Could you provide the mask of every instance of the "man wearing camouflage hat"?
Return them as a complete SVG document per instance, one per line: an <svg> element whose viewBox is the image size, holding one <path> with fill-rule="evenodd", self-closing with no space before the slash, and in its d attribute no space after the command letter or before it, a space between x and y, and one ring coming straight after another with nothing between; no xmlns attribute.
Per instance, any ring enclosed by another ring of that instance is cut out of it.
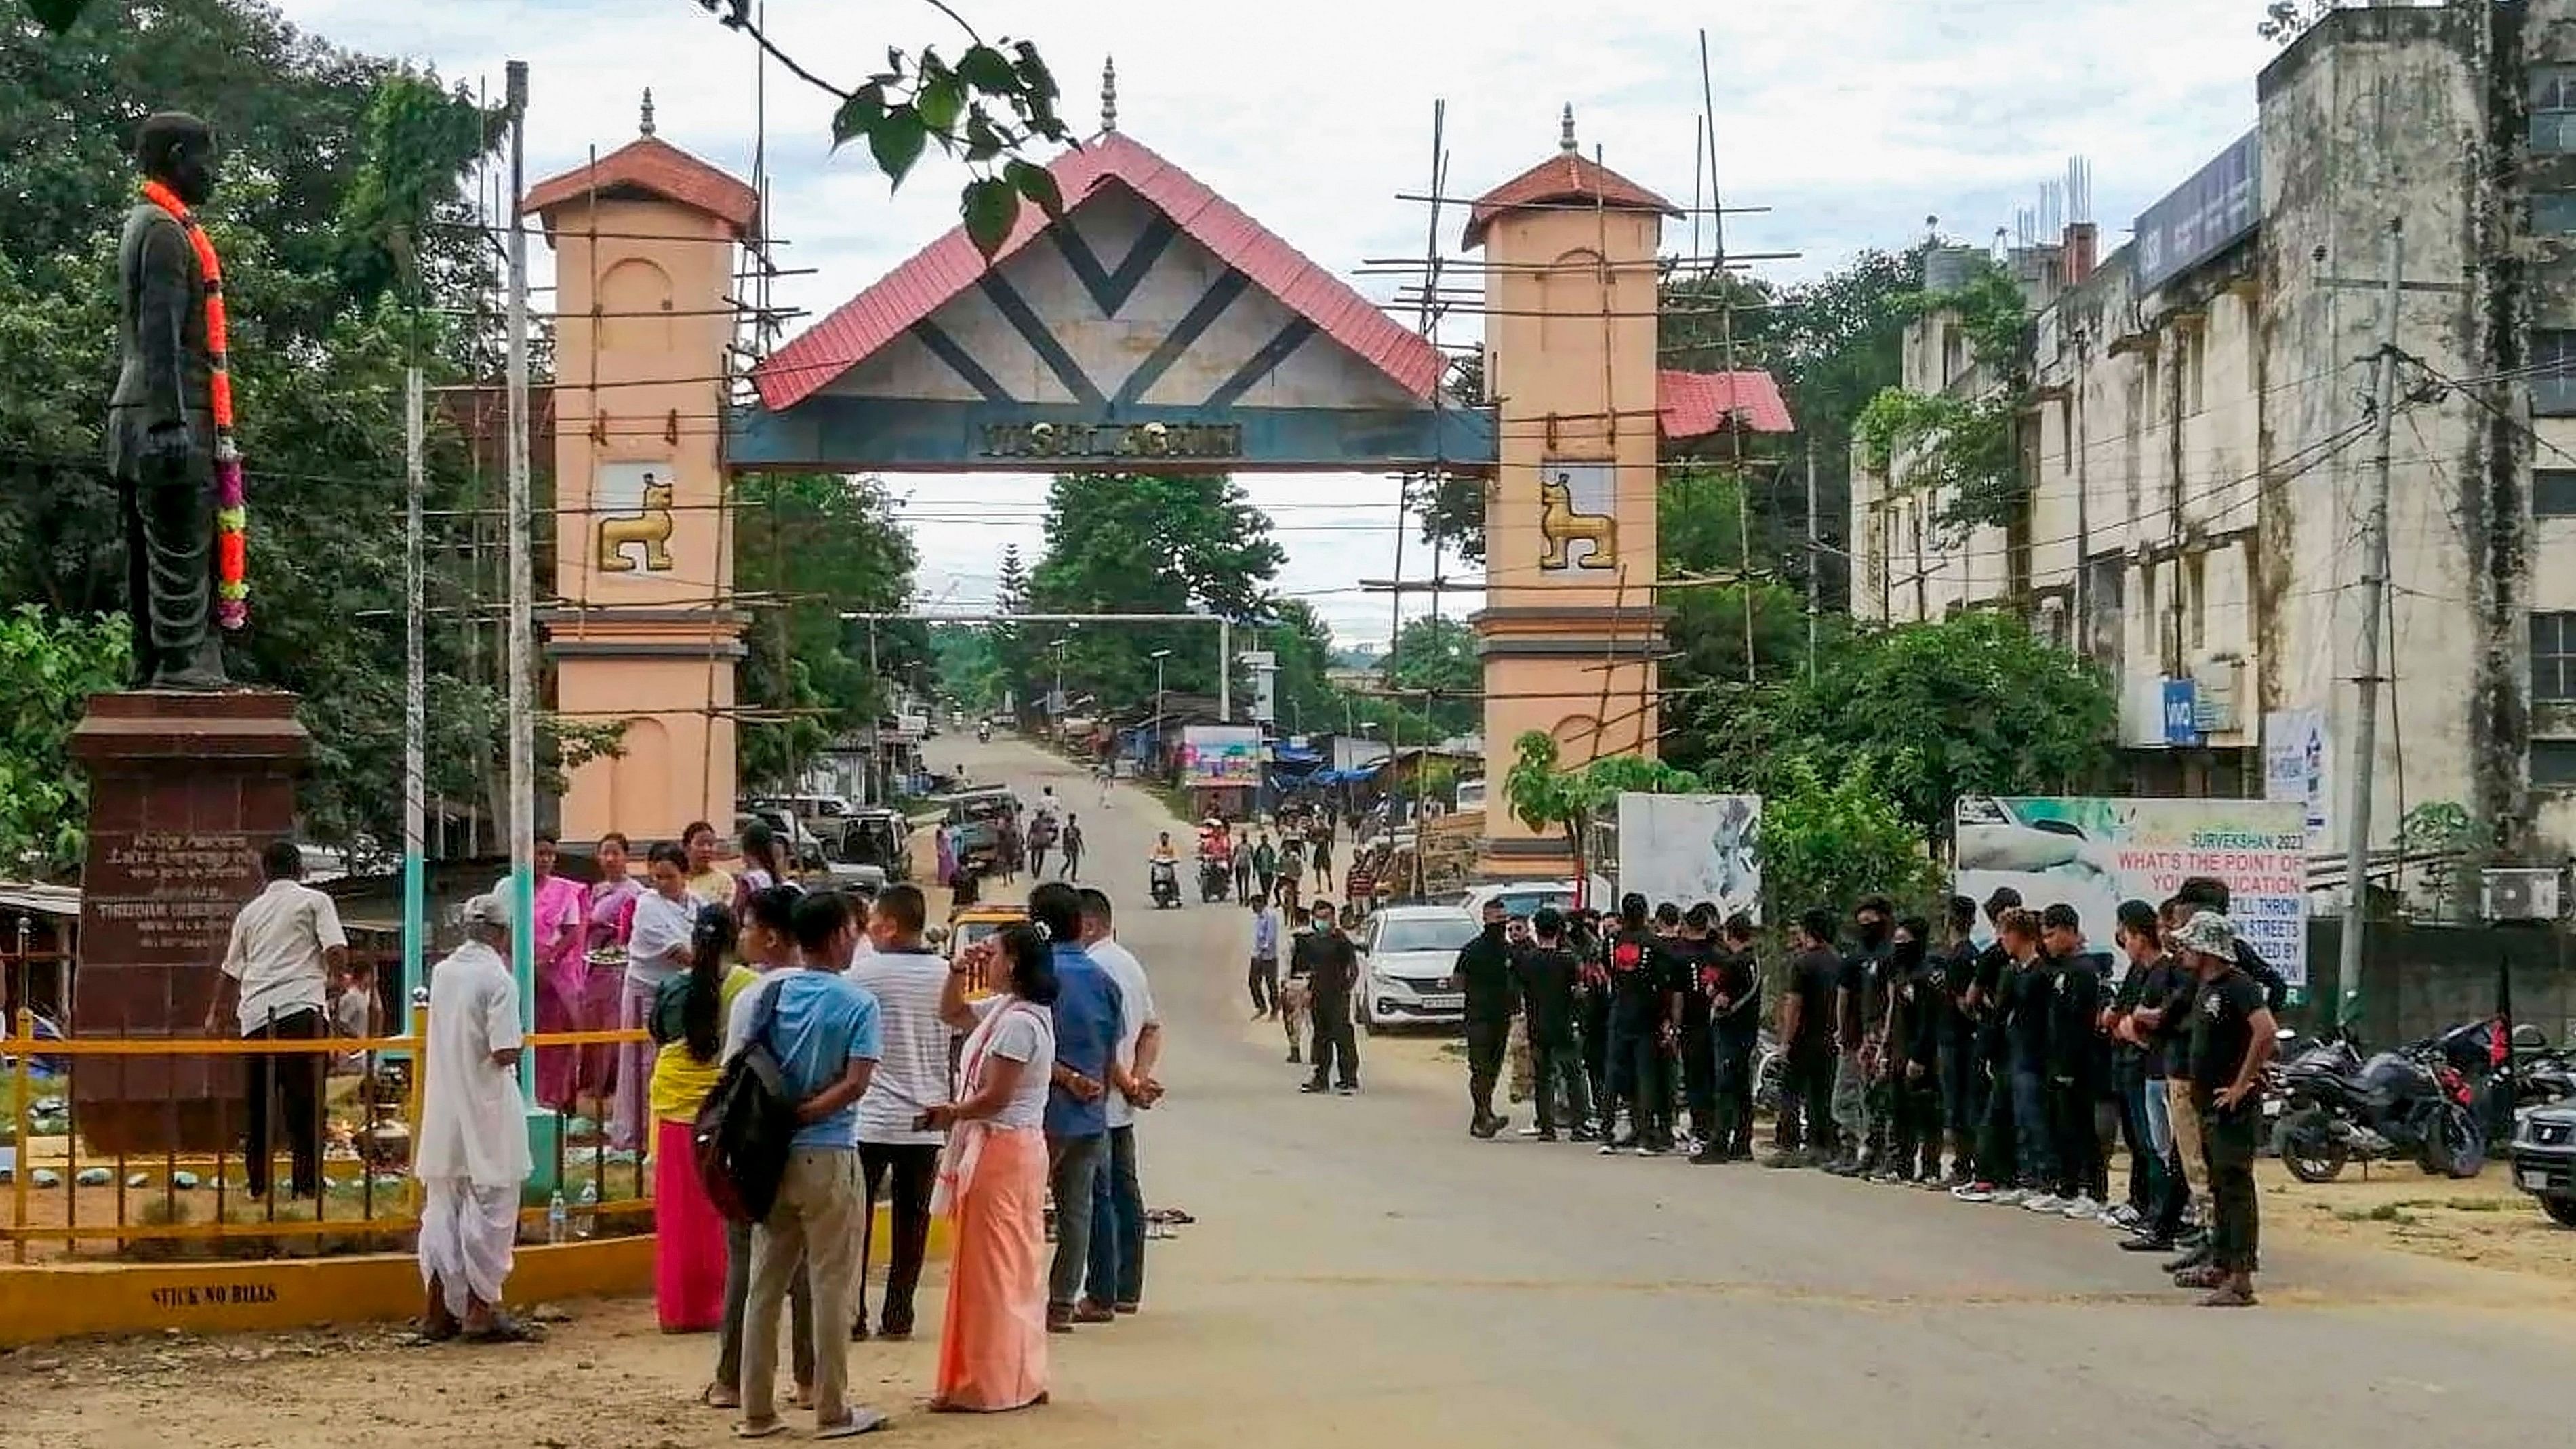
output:
<svg viewBox="0 0 2576 1449"><path fill-rule="evenodd" d="M2259 1206L2254 1174L2262 1127L2260 1087L2262 1069L2276 1048L2275 1022L2262 985L2238 965L2236 928L2226 914L2203 909L2173 933L2170 945L2201 983L2191 1010L2191 1091L2201 1117L2212 1211L2209 1263L2176 1274L2176 1286L2210 1290L2201 1306L2240 1307L2255 1304L2252 1280L2259 1248Z"/></svg>

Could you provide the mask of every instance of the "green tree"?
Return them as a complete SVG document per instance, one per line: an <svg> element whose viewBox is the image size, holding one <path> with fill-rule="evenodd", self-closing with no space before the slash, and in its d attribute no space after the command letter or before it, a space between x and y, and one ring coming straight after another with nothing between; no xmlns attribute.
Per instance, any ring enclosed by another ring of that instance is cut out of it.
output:
<svg viewBox="0 0 2576 1449"><path fill-rule="evenodd" d="M1515 740L1515 758L1504 779L1504 798L1515 817L1534 831L1558 830L1565 836L1574 859L1578 878L1589 872L1588 837L1591 825L1614 813L1620 793L1686 793L1702 788L1699 777L1658 760L1635 755L1606 756L1571 769L1563 765L1559 744L1544 731L1531 730Z"/></svg>
<svg viewBox="0 0 2576 1449"><path fill-rule="evenodd" d="M1444 736L1474 732L1481 720L1482 671L1474 628L1454 616L1424 616L1404 623L1381 667L1385 687L1399 693L1405 706L1422 716L1428 730Z"/></svg>
<svg viewBox="0 0 2576 1449"><path fill-rule="evenodd" d="M1030 599L1041 612L1211 613L1246 622L1268 615L1269 587L1286 555L1270 535L1270 523L1232 479L1222 475L1094 474L1057 476L1051 486L1045 521L1046 552L1030 576ZM1036 663L1052 680L1052 647L1062 639L1067 694L1095 693L1108 708L1149 701L1156 685L1152 651L1170 650L1162 674L1168 691L1212 695L1216 692L1215 629L1205 625L1177 623L1092 626L1078 630L1032 625Z"/></svg>
<svg viewBox="0 0 2576 1449"><path fill-rule="evenodd" d="M1963 794L2069 793L2096 787L2107 777L2115 746L2116 700L2094 665L2034 637L2024 623L2000 613L1976 610L1947 620L1855 635L1836 644L1812 681L1800 673L1768 686L1711 696L1699 703L1693 723L1705 740L1703 772L1714 788L1776 794L1787 762L1802 757L1829 778L1864 770L1924 842L1948 840L1954 801Z"/></svg>
<svg viewBox="0 0 2576 1449"><path fill-rule="evenodd" d="M0 693L0 878L64 879L75 875L81 862L88 793L87 775L69 756L69 739L90 695L122 687L130 666L130 630L122 614L91 619L54 616L31 603L0 617L0 677L9 683Z"/></svg>
<svg viewBox="0 0 2576 1449"><path fill-rule="evenodd" d="M971 625L941 624L930 629L929 642L941 695L975 715L989 715L998 705L1004 692L1002 666L992 630Z"/></svg>
<svg viewBox="0 0 2576 1449"><path fill-rule="evenodd" d="M1921 836L1880 783L1869 760L1848 766L1822 765L1814 755L1797 753L1786 756L1771 773L1762 815L1761 856L1766 919L1777 927L1794 921L1807 910L1820 906L1837 911L1864 894L1882 893L1910 907L1928 905L1937 875Z"/></svg>
<svg viewBox="0 0 2576 1449"><path fill-rule="evenodd" d="M837 735L869 728L892 708L894 681L926 684L930 645L921 625L907 622L847 623L842 613L898 611L911 595L916 552L881 482L826 474L748 474L735 481L737 585L744 594L764 601L748 634L737 695L752 715L738 732L740 776L748 784L786 787L802 775L820 749Z"/></svg>

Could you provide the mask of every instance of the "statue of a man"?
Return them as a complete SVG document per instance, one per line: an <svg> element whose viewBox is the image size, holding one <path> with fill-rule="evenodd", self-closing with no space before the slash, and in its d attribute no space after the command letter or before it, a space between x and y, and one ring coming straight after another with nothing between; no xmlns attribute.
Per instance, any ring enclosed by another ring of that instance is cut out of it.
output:
<svg viewBox="0 0 2576 1449"><path fill-rule="evenodd" d="M129 610L134 630L137 684L148 689L213 690L227 685L220 642L213 625L216 584L216 366L208 331L210 280L183 218L212 195L217 177L213 137L207 122L184 113L159 113L142 123L136 157L144 177L183 205L178 214L149 196L133 207L125 221L119 248L121 290L120 369L108 411L109 461L120 488L128 561Z"/></svg>

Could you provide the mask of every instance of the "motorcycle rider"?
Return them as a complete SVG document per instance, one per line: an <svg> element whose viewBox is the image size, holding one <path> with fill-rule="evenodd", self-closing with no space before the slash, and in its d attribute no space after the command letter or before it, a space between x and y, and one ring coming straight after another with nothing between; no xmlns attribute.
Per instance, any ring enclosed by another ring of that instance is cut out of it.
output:
<svg viewBox="0 0 2576 1449"><path fill-rule="evenodd" d="M2210 1263L2175 1275L2176 1287L2210 1289L2201 1307L2243 1307L2256 1303L2252 1280L2259 1254L2259 1201L2253 1173L2262 1131L2260 1085L2262 1068L2276 1049L2276 1023L2263 986L2238 965L2238 937L2231 920L2222 911L2202 910L2183 926L2173 942L2200 982L2192 1017L2192 1089L2201 1112L2212 1204Z"/></svg>

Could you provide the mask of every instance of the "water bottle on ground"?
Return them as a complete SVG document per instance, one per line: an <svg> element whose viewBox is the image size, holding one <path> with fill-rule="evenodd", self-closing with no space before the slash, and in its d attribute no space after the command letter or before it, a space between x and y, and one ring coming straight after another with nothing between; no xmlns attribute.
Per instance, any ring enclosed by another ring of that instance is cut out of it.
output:
<svg viewBox="0 0 2576 1449"><path fill-rule="evenodd" d="M547 1241L551 1244L560 1244L566 1240L568 1215L566 1201L559 1187L551 1194L547 1216Z"/></svg>

